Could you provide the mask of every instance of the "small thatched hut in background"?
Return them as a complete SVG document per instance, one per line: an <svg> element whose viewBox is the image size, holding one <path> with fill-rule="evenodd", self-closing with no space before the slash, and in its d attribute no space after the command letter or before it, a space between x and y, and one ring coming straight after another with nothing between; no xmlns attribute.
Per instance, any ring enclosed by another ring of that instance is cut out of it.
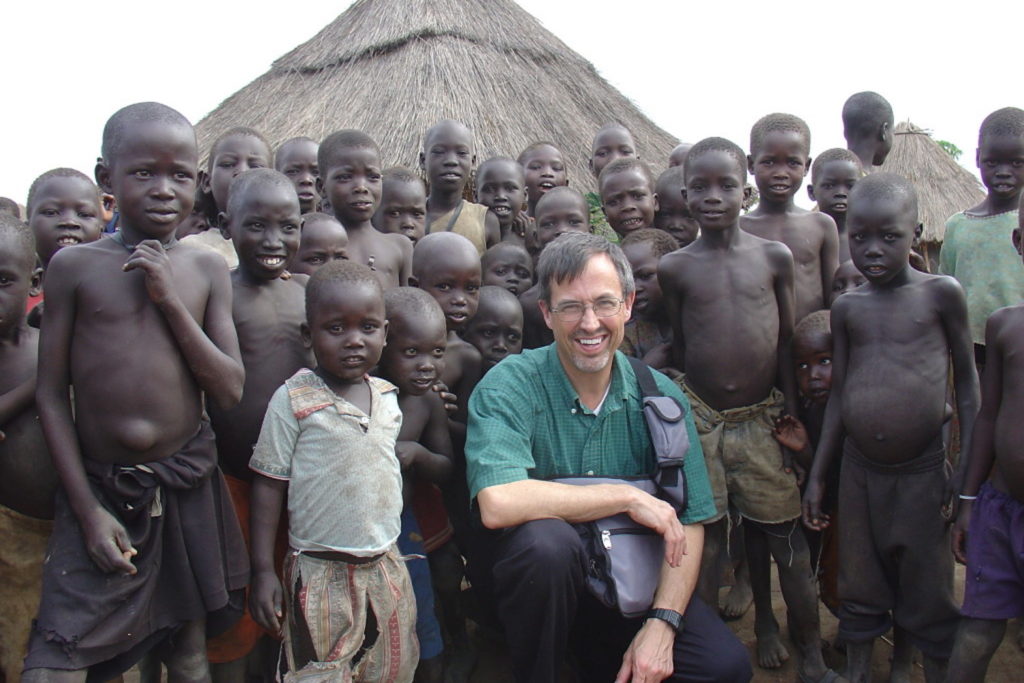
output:
<svg viewBox="0 0 1024 683"><path fill-rule="evenodd" d="M880 170L901 175L913 182L919 195L919 213L923 228L920 250L932 272L937 272L939 252L944 236L946 220L955 213L974 206L981 202L985 195L980 182L945 151L931 136L929 132L907 121L896 125L893 147Z"/></svg>
<svg viewBox="0 0 1024 683"><path fill-rule="evenodd" d="M445 117L463 121L475 132L478 162L492 155L515 156L532 141L551 140L564 152L571 183L579 189L594 188L586 163L593 135L603 123L619 121L633 132L640 156L660 167L678 141L643 115L630 101L597 74L596 69L511 0L359 0L314 37L274 62L269 71L227 99L196 125L201 149L206 150L217 136L233 126L250 126L262 132L274 146L293 136L306 135L318 140L343 127L365 130L380 143L385 164L402 164L415 168L425 128Z"/></svg>

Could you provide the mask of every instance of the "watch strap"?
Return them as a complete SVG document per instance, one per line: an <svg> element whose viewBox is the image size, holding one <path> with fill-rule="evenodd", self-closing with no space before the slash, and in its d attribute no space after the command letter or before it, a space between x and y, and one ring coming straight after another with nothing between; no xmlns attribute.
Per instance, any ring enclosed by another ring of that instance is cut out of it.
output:
<svg viewBox="0 0 1024 683"><path fill-rule="evenodd" d="M669 624L676 633L682 632L684 626L684 618L682 614L674 610L662 608L651 608L646 615L646 619L658 619Z"/></svg>

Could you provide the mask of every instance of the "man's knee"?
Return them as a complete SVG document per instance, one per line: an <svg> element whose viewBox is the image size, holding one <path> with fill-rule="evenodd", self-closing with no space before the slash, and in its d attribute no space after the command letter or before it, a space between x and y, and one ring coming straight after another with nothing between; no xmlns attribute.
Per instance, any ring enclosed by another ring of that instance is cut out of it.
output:
<svg viewBox="0 0 1024 683"><path fill-rule="evenodd" d="M748 651L738 639L734 638L714 653L715 656L707 660L707 680L722 683L748 683L753 677L752 665Z"/></svg>
<svg viewBox="0 0 1024 683"><path fill-rule="evenodd" d="M582 574L582 544L574 528L563 520L544 519L528 522L508 532L500 545L499 558L495 563L494 572L496 581L501 582L502 577L528 577L532 580L543 578L550 581L560 581L575 573Z"/></svg>

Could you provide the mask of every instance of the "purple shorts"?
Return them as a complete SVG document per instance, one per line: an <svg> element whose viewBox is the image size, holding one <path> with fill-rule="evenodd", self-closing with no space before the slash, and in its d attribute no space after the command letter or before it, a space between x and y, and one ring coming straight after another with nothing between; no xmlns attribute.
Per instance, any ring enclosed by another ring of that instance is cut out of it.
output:
<svg viewBox="0 0 1024 683"><path fill-rule="evenodd" d="M998 491L987 481L980 489L977 500L973 503L967 543L967 565L964 602L961 611L964 617L998 620L1024 616L1024 504L1007 494Z"/></svg>

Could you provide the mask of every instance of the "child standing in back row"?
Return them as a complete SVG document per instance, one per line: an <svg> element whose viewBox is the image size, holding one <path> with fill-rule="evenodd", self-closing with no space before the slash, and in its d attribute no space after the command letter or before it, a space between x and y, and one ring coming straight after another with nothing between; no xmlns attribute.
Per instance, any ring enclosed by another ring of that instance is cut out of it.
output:
<svg viewBox="0 0 1024 683"><path fill-rule="evenodd" d="M959 616L953 603L953 570L948 527L940 511L948 496L942 428L946 413L946 391L950 360L963 441L969 444L978 405L978 387L971 351L964 293L952 278L924 274L909 267L908 258L918 221L917 194L909 181L893 174L877 173L858 182L851 195L847 221L853 261L869 283L837 298L831 317L833 348L832 390L803 503L804 522L818 531L829 523L821 511L826 474L843 449L837 504L841 523L839 542L840 636L847 642L848 678L856 682L869 680L873 641L896 624L923 653L926 679L931 683L943 680ZM954 482L962 481L963 461Z"/></svg>
<svg viewBox="0 0 1024 683"><path fill-rule="evenodd" d="M947 221L945 237L940 253L939 272L957 278L966 293L971 336L979 369L985 365L985 327L987 319L996 309L1019 303L1024 297L1024 275L1012 246L1011 234L1017 226L1019 200L1024 189L1024 110L1012 106L991 113L981 124L976 160L982 180L988 192L981 204L953 216Z"/></svg>
<svg viewBox="0 0 1024 683"><path fill-rule="evenodd" d="M810 212L795 205L794 199L810 166L810 131L803 119L787 114L770 114L757 121L751 130L748 166L760 194L759 204L741 219L741 228L761 238L783 242L791 250L795 264L794 287L796 302L795 319L799 320L815 310L827 308L833 275L838 265L838 237L835 225L829 216L820 212Z"/></svg>
<svg viewBox="0 0 1024 683"><path fill-rule="evenodd" d="M382 286L366 265L337 260L316 271L305 289L306 317L302 332L317 361L316 370L300 370L273 394L249 467L255 472L251 503L253 580L250 604L256 622L274 633L281 629L285 603L288 607L283 626L284 650L289 679L313 673L334 680L411 682L419 656L415 632L415 601L409 575L396 550L402 506L402 478L395 448L402 421L395 385L367 374L380 360L387 328ZM273 549L280 513L287 498L289 549L283 593L274 568Z"/></svg>

